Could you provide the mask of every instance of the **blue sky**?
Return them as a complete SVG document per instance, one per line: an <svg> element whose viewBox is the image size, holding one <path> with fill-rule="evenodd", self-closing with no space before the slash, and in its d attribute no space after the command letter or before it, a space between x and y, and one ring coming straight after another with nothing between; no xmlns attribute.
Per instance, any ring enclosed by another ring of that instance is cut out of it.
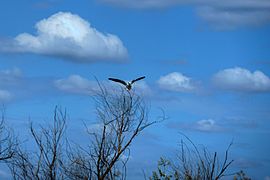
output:
<svg viewBox="0 0 270 180"><path fill-rule="evenodd" d="M186 133L196 143L206 145L210 150L222 153L233 138L234 144L231 150L231 156L235 161L233 169L242 169L255 179L270 179L269 137L270 131L270 35L270 2L266 0L229 0L222 2L215 0L137 0L80 0L33 0L19 1L11 0L0 3L0 102L5 105L7 120L19 134L26 135L29 119L37 123L47 121L51 118L55 104L66 108L70 118L71 134L78 132L74 138L83 141L83 129L82 120L90 124L96 121L90 92L96 88L95 76L104 84L111 85L107 80L108 77L117 77L128 80L145 74L146 79L136 85L135 89L143 95L147 101L151 102L151 110L150 117L154 119L159 113L159 108L163 108L169 118L165 121L149 128L132 146L129 179L135 179L143 175L141 169L146 169L150 174L160 156L173 157L177 150L177 144L182 137L178 132Z"/></svg>

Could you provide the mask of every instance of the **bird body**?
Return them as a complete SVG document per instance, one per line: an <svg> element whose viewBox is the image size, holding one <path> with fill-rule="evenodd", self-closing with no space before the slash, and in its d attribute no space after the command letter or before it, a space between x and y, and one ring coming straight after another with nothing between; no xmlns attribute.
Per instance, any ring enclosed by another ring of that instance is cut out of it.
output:
<svg viewBox="0 0 270 180"><path fill-rule="evenodd" d="M138 78L137 78L129 82L125 82L124 80L113 78L108 78L109 80L123 84L127 89L127 90L131 90L133 82L134 84L135 82L145 78L145 76L143 76Z"/></svg>

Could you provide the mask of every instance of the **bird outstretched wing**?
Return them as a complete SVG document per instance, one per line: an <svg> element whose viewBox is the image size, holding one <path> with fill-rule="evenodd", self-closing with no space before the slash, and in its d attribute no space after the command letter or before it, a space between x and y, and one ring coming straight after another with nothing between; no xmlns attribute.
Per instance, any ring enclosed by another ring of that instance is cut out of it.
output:
<svg viewBox="0 0 270 180"><path fill-rule="evenodd" d="M108 78L109 80L120 83L126 86L128 84L124 81L119 79L113 78Z"/></svg>
<svg viewBox="0 0 270 180"><path fill-rule="evenodd" d="M141 76L143 77L140 77L131 81L131 85L132 84L135 82L145 78L145 76Z"/></svg>

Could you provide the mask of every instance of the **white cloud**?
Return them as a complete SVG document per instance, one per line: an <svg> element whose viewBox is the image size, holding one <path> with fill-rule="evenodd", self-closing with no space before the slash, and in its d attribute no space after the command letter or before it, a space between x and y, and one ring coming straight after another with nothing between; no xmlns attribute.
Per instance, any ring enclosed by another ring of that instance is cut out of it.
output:
<svg viewBox="0 0 270 180"><path fill-rule="evenodd" d="M152 90L149 86L145 81L139 81L135 83L134 82L132 89L132 91L136 91L134 92L141 94L139 95L144 95L148 96L153 94Z"/></svg>
<svg viewBox="0 0 270 180"><path fill-rule="evenodd" d="M160 79L158 81L159 86L164 89L172 91L181 92L189 92L194 90L195 88L191 81L191 78L187 77L182 74L177 72L174 72L167 75L160 77Z"/></svg>
<svg viewBox="0 0 270 180"><path fill-rule="evenodd" d="M169 129L170 128L177 129L189 130L192 131L209 132L219 132L226 131L226 128L224 128L214 120L212 119L204 119L206 120L201 120L194 122L172 122L168 124Z"/></svg>
<svg viewBox="0 0 270 180"><path fill-rule="evenodd" d="M95 123L88 125L86 128L86 132L89 133L95 133L101 135L103 131L104 125L103 123ZM107 126L106 124L106 132L108 135L114 131L112 127L111 127L109 123Z"/></svg>
<svg viewBox="0 0 270 180"><path fill-rule="evenodd" d="M177 4L181 1L177 0L135 0L137 1L131 0L99 0L102 2L112 4L119 6L131 8L161 8L166 7Z"/></svg>
<svg viewBox="0 0 270 180"><path fill-rule="evenodd" d="M270 180L270 176L267 176L263 179L266 180Z"/></svg>
<svg viewBox="0 0 270 180"><path fill-rule="evenodd" d="M92 82L91 81L84 78L78 75L70 75L68 78L55 80L54 83L54 84L59 90L70 93L85 94L85 95L93 93L94 88L95 90L96 85Z"/></svg>
<svg viewBox="0 0 270 180"><path fill-rule="evenodd" d="M211 119L206 119L208 120L203 120L197 121L194 127L196 130L203 131L216 131L220 128L217 126L215 121Z"/></svg>
<svg viewBox="0 0 270 180"><path fill-rule="evenodd" d="M5 52L28 53L33 53L58 57L64 58L76 62L112 61L124 61L127 57L127 51L122 42L116 35L108 34L103 34L91 26L90 23L83 19L79 16L68 12L59 12L46 19L44 19L36 23L37 35L32 35L28 33L24 33L20 34L13 39L7 42L0 42L1 47L0 50Z"/></svg>
<svg viewBox="0 0 270 180"><path fill-rule="evenodd" d="M11 87L18 86L18 85L22 76L21 70L19 68L13 67L15 68L0 70L0 103L10 101L13 97L11 90L10 92Z"/></svg>
<svg viewBox="0 0 270 180"><path fill-rule="evenodd" d="M195 7L200 17L205 20L219 29L232 29L240 26L261 25L270 22L270 0L228 0L224 1L212 0L136 0L138 1L130 0L99 0L106 3L107 3L125 7L134 8L140 8L144 9L153 8L164 8L172 6L190 5Z"/></svg>
<svg viewBox="0 0 270 180"><path fill-rule="evenodd" d="M200 17L205 20L216 29L219 30L229 30L234 29L238 27L249 26L258 26L269 23L270 21L270 7L266 10L262 8L256 9L253 6L252 8L248 7L224 7L206 6L202 6L197 9L197 12ZM250 8L248 9L245 8Z"/></svg>
<svg viewBox="0 0 270 180"><path fill-rule="evenodd" d="M19 68L15 67L11 69L1 70L0 71L0 76L7 76L20 77L22 74L21 70Z"/></svg>
<svg viewBox="0 0 270 180"><path fill-rule="evenodd" d="M103 130L104 126L104 124L100 123L94 123L96 124L92 124L88 125L86 130L88 131L86 132L92 133L96 133L101 134ZM108 133L108 128L107 131ZM107 129L107 126L106 127Z"/></svg>
<svg viewBox="0 0 270 180"><path fill-rule="evenodd" d="M18 83L18 80L22 77L22 73L20 69L15 67L11 69L0 70L0 86L4 86L12 84L14 84Z"/></svg>
<svg viewBox="0 0 270 180"><path fill-rule="evenodd" d="M100 88L97 81L95 81L89 80L79 75L71 75L66 78L59 79L54 81L54 86L58 89L64 92L78 94L84 95L88 95L95 94L100 91ZM152 91L146 82L142 81L141 82L137 82L133 85L132 90L134 92L141 95L151 95ZM123 87L125 87L117 83L109 81L102 81L100 82L99 82L103 88L104 88L111 93L119 93L122 91L118 88Z"/></svg>
<svg viewBox="0 0 270 180"><path fill-rule="evenodd" d="M258 92L261 92L270 91L270 80L268 76L267 76L262 72L257 70L253 72L253 73L246 69L238 67L234 68L231 68L220 71L216 74L214 75L213 80L214 84L218 87L223 89L235 91Z"/></svg>
<svg viewBox="0 0 270 180"><path fill-rule="evenodd" d="M141 80L139 81L138 81L133 84L132 83L132 87L131 91L136 93L137 95L144 96L149 96L153 95L154 92L145 80ZM107 89L108 90L114 93L121 92L121 89L118 89L125 87L122 84L111 81L106 81L102 83ZM131 80L126 80L124 79L125 82L129 82Z"/></svg>

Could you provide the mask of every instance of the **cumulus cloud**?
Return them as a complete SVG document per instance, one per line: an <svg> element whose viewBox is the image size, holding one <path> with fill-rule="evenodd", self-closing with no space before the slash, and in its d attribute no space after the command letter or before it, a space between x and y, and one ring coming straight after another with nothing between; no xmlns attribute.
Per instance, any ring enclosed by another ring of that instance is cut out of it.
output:
<svg viewBox="0 0 270 180"><path fill-rule="evenodd" d="M189 5L195 7L199 16L213 25L217 28L222 29L232 29L241 26L248 26L265 24L270 22L270 1L266 0L228 0L224 1L212 0L136 0L138 1L130 0L99 0L103 2L125 7L134 8L145 8L143 9L152 8L163 8L173 6Z"/></svg>
<svg viewBox="0 0 270 180"><path fill-rule="evenodd" d="M157 83L158 83L161 88L164 89L171 91L182 92L189 92L194 90L195 88L195 87L192 82L191 78L187 77L182 74L178 72L174 72L164 76L161 76Z"/></svg>
<svg viewBox="0 0 270 180"><path fill-rule="evenodd" d="M68 12L60 12L51 16L36 23L35 27L37 31L36 35L25 33L20 34L11 40L5 41L0 41L0 50L5 52L24 53L32 53L45 55L59 57L76 62L112 61L124 61L127 57L127 51L122 42L116 35L110 34L105 34L100 32L91 26L90 23L83 19L79 16Z"/></svg>
<svg viewBox="0 0 270 180"><path fill-rule="evenodd" d="M268 76L267 76L262 72L257 70L253 72L251 72L248 70L243 68L237 67L236 68L232 68L226 69L220 71L214 75L213 80L214 84L218 87L227 90L235 91L256 92L263 92L270 91L270 80Z"/></svg>
<svg viewBox="0 0 270 180"><path fill-rule="evenodd" d="M70 75L69 77L61 79L55 80L54 83L55 87L62 91L70 93L82 94L87 95L92 93L96 86L93 82L80 76L81 75Z"/></svg>

